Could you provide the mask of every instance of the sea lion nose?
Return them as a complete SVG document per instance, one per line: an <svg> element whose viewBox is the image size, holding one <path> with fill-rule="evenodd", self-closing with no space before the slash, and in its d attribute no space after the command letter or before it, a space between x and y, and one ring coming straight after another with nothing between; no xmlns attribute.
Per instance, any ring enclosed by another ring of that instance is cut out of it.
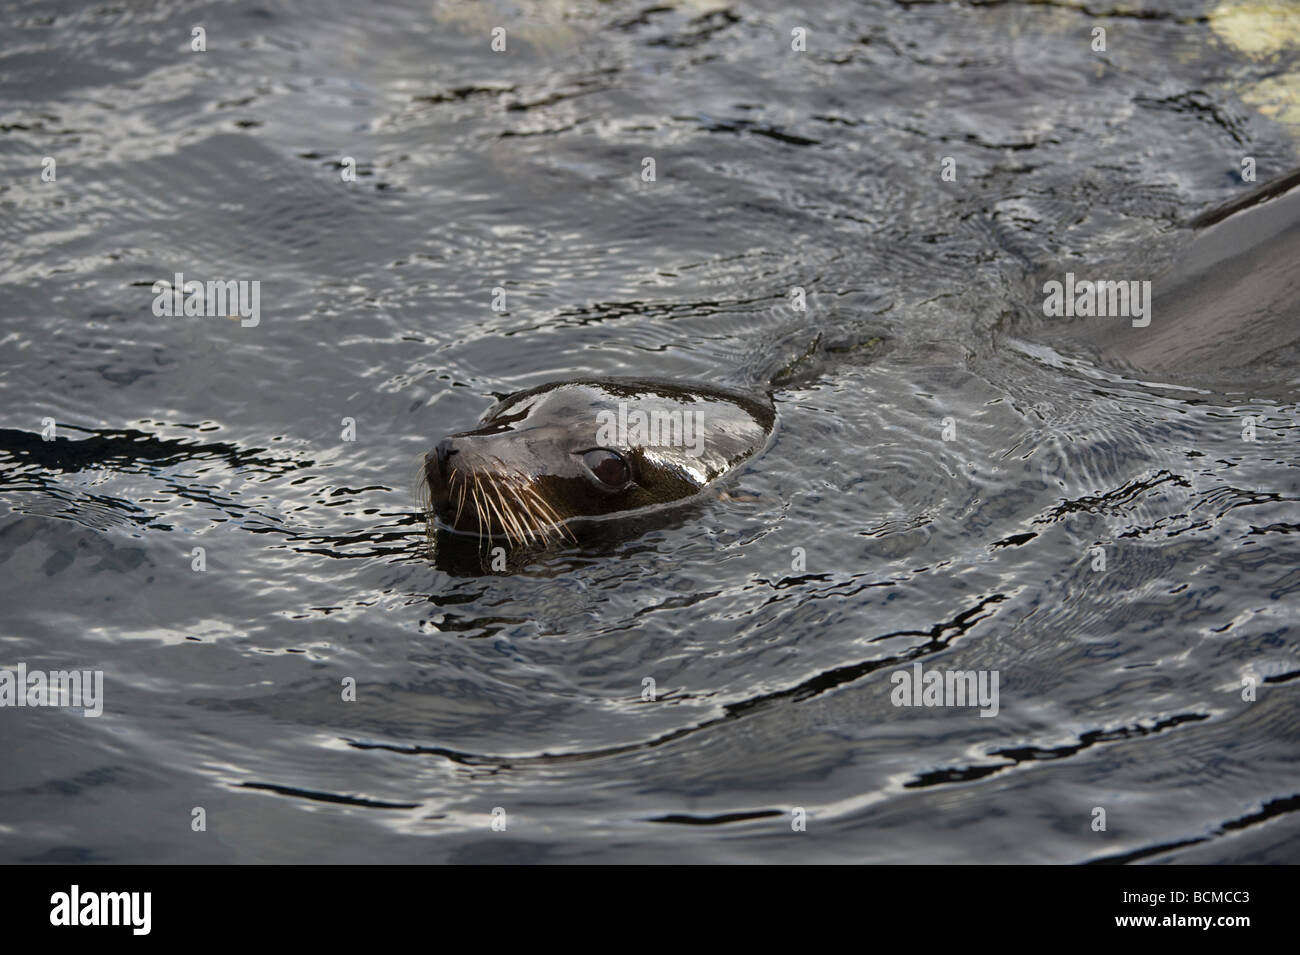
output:
<svg viewBox="0 0 1300 955"><path fill-rule="evenodd" d="M452 444L450 439L444 439L435 446L435 452L439 467L444 476L446 475L449 458L459 452Z"/></svg>

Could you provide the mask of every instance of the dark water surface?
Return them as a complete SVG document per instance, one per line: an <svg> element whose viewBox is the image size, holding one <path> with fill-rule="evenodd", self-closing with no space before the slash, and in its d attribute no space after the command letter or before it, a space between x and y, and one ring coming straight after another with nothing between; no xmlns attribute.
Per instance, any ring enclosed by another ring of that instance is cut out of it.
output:
<svg viewBox="0 0 1300 955"><path fill-rule="evenodd" d="M1260 182L1300 165L1300 26L1295 5L1141 1L1134 5L833 2L798 12L770 2L7 4L0 39L0 666L104 671L104 716L67 709L0 709L0 861L254 861L1300 861L1300 665L1294 635L1300 586L1299 366L1285 349L1238 361L1231 333L1199 364L1147 374L1060 335L1040 309L1045 275L1151 279L1191 242L1180 222L1241 192L1241 158L1253 157ZM421 456L442 435L470 427L495 396L571 374L722 379L819 340L815 368L778 390L774 442L732 481L733 500L705 500L645 531L544 555L504 576L430 558L413 489ZM174 275L261 282L260 323L154 316L152 284ZM891 674L919 659L928 668L998 671L1000 710L894 707ZM792 28L807 28L807 52L791 51ZM807 313L789 307L794 286L807 289ZM190 50L193 26L205 27L207 52Z"/></svg>

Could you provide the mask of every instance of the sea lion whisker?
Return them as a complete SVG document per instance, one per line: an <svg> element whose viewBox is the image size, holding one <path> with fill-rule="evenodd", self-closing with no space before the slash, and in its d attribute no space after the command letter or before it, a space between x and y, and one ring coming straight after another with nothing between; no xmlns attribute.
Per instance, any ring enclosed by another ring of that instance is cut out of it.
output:
<svg viewBox="0 0 1300 955"><path fill-rule="evenodd" d="M548 543L551 537L550 522L539 511L531 496L525 493L520 499L528 520L539 540Z"/></svg>
<svg viewBox="0 0 1300 955"><path fill-rule="evenodd" d="M458 525L464 505L466 493L467 483L463 476L458 471L453 471L453 482L456 477L460 477L460 494L455 517L452 523L453 530Z"/></svg>
<svg viewBox="0 0 1300 955"><path fill-rule="evenodd" d="M531 487L522 488L536 503L538 514L547 519L549 525L548 529L563 533L576 542L576 538L568 528L564 525L552 506L547 502Z"/></svg>
<svg viewBox="0 0 1300 955"><path fill-rule="evenodd" d="M484 516L488 517L490 522L490 515L485 514L485 511L479 498L479 483L476 475L474 478L474 485L471 492L476 508L478 532L478 542L481 549L483 536L483 526Z"/></svg>
<svg viewBox="0 0 1300 955"><path fill-rule="evenodd" d="M489 483L485 476L480 476L477 486L482 496L481 508L482 514L487 520L486 535L490 543L494 533L494 523L499 516L491 502Z"/></svg>
<svg viewBox="0 0 1300 955"><path fill-rule="evenodd" d="M552 522L540 510L533 495L524 487L525 497L521 499L529 520L539 539L545 542L549 541L552 535Z"/></svg>
<svg viewBox="0 0 1300 955"><path fill-rule="evenodd" d="M521 510L516 510L512 505L511 509L514 513L518 523L530 542L534 541L533 527L535 520L511 483L503 481L501 483L514 499L519 503Z"/></svg>
<svg viewBox="0 0 1300 955"><path fill-rule="evenodd" d="M497 512L501 515L503 528L509 540L515 542L517 533L517 542L522 546L524 539L522 531L515 516L502 495L498 482L494 481L487 482L496 496L501 509Z"/></svg>
<svg viewBox="0 0 1300 955"><path fill-rule="evenodd" d="M520 536L519 540L522 545L526 536L529 541L533 540L531 525L536 522L528 519L531 515L525 506L522 514L514 509L505 498L502 489L503 485L518 501L518 496L513 489L518 477L518 473L509 469L505 463L499 457L493 456L491 460L501 469L500 477L494 477L490 482L503 508L513 522L516 530ZM522 499L519 504L524 505Z"/></svg>
<svg viewBox="0 0 1300 955"><path fill-rule="evenodd" d="M521 485L520 489L525 496L529 514L533 518L534 522L539 523L539 530L541 521L550 524L550 519L544 510L545 505L533 489L525 485Z"/></svg>
<svg viewBox="0 0 1300 955"><path fill-rule="evenodd" d="M520 525L519 517L500 489L500 482L492 481L491 486L500 506L499 512L502 517L502 525L508 525L506 535L523 548L525 535L523 525ZM514 532L511 538L511 528Z"/></svg>
<svg viewBox="0 0 1300 955"><path fill-rule="evenodd" d="M537 500L539 513L546 520L548 531L554 532L558 538L561 534L568 536L576 541L572 534L565 525L550 503L538 495L534 495Z"/></svg>
<svg viewBox="0 0 1300 955"><path fill-rule="evenodd" d="M525 539L532 541L532 535L526 520L506 497L505 492L507 488L503 488L504 482L498 482L497 491L503 505L507 510L520 536L520 542L523 543Z"/></svg>
<svg viewBox="0 0 1300 955"><path fill-rule="evenodd" d="M553 526L558 527L562 526L561 518L555 510L552 504L535 491L532 491L532 495L537 502L542 515L550 521Z"/></svg>
<svg viewBox="0 0 1300 955"><path fill-rule="evenodd" d="M502 532L510 543L515 543L515 537L506 516L493 499L493 493L497 493L494 480L488 479L484 485L484 498L500 522Z"/></svg>
<svg viewBox="0 0 1300 955"><path fill-rule="evenodd" d="M485 506L488 510L488 530L487 535L490 540L494 535L493 529L494 525L494 519L499 520L502 526L501 529L509 540L509 528L505 526L504 519L497 510L495 505L492 500L489 483L485 482L480 485L483 492L483 498Z"/></svg>
<svg viewBox="0 0 1300 955"><path fill-rule="evenodd" d="M526 501L520 497L517 489L519 482L516 473L507 472L507 476L497 482L499 488L503 486L519 504L519 509L511 508L521 527L527 535L529 542L534 541L534 531L540 530L537 517Z"/></svg>

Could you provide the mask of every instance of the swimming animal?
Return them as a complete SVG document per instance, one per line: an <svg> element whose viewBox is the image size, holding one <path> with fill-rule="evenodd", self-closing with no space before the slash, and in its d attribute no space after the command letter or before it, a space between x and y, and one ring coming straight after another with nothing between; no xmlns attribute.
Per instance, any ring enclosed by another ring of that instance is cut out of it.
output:
<svg viewBox="0 0 1300 955"><path fill-rule="evenodd" d="M1116 318L1079 319L1055 323L1058 338L1113 361L1147 379L1188 385L1220 394L1295 400L1300 381L1300 169L1189 219L1185 225L1194 230L1168 270L1154 279L1149 317L1145 325Z"/></svg>
<svg viewBox="0 0 1300 955"><path fill-rule="evenodd" d="M515 545L539 545L564 538L577 540L580 531L595 522L653 510L693 498L763 448L774 427L775 413L771 397L719 385L640 378L577 378L552 382L510 394L487 411L476 429L455 433L442 440L425 456L424 477L434 522L445 530L487 538L503 538Z"/></svg>

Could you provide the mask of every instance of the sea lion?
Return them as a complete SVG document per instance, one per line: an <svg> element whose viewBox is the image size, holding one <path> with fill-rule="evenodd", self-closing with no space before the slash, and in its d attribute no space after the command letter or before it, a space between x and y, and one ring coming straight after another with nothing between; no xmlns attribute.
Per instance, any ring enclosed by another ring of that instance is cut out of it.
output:
<svg viewBox="0 0 1300 955"><path fill-rule="evenodd" d="M1186 225L1195 230L1169 270L1154 279L1148 325L1111 318L1083 319L1061 324L1054 337L1150 378L1219 392L1293 400L1300 380L1295 372L1300 354L1300 176L1298 169L1191 219Z"/></svg>
<svg viewBox="0 0 1300 955"><path fill-rule="evenodd" d="M491 538L500 536L517 545L536 545L563 538L577 540L576 530L600 519L645 512L690 499L761 449L772 432L775 413L771 398L722 386L637 378L582 378L551 382L509 395L487 411L477 429L449 435L425 455L424 474L433 520L445 530Z"/></svg>

